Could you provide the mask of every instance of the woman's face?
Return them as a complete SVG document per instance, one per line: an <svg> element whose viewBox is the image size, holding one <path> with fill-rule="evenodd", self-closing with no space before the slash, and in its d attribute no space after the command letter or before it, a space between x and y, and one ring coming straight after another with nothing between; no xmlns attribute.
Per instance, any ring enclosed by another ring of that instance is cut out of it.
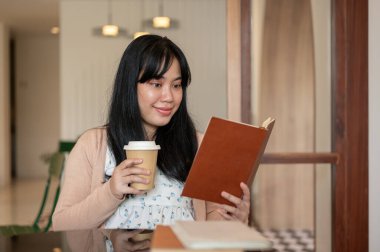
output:
<svg viewBox="0 0 380 252"><path fill-rule="evenodd" d="M158 127L168 124L172 117L178 109L182 100L183 92L181 83L182 81L180 68L178 60L175 57L170 67L161 79L153 79L149 80L144 83L138 83L137 88L138 102L143 124L149 138L153 136Z"/></svg>

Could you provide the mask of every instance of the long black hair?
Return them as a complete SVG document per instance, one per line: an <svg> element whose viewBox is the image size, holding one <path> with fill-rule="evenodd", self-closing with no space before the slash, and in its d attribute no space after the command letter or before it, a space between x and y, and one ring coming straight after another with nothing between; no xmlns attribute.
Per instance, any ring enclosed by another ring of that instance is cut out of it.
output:
<svg viewBox="0 0 380 252"><path fill-rule="evenodd" d="M158 156L157 164L160 170L168 177L184 182L186 179L196 152L198 144L194 125L187 111L186 96L186 90L191 80L191 73L186 59L180 48L167 38L156 35L145 35L137 38L130 43L124 52L119 65L114 84L114 87L110 103L107 127L108 144L115 158L117 166L127 157L122 147L130 141L135 141L146 140L147 136L143 126L138 104L137 89L138 83L143 83L151 79L159 79L167 72L171 65L175 57L178 60L181 72L183 97L178 109L167 125L158 128L155 134L155 142L161 146Z"/></svg>

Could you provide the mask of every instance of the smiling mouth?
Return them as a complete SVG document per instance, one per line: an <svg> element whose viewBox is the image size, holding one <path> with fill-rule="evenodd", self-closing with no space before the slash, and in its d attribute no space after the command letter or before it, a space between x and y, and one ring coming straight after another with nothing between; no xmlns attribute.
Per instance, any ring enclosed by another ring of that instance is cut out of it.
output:
<svg viewBox="0 0 380 252"><path fill-rule="evenodd" d="M165 116L169 116L171 114L172 110L171 108L159 108L155 107L156 111L162 115Z"/></svg>

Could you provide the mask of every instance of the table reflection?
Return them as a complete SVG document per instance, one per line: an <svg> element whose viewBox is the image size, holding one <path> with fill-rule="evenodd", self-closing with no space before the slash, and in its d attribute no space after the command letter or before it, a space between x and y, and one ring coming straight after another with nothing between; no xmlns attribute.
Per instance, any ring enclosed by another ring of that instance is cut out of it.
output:
<svg viewBox="0 0 380 252"><path fill-rule="evenodd" d="M150 247L153 231L149 230L125 230L121 229L109 230L103 230L97 229L99 230L73 231L65 232L65 236L67 245L70 250L68 250L73 252L80 251L112 251L116 252L133 251L148 251Z"/></svg>
<svg viewBox="0 0 380 252"><path fill-rule="evenodd" d="M61 232L53 232L32 234L9 237L0 236L0 251L8 252L31 251L73 252L94 251L113 251L117 252L138 251L149 251L153 232L152 230L129 230L117 229L113 230L97 229L91 230L80 230Z"/></svg>

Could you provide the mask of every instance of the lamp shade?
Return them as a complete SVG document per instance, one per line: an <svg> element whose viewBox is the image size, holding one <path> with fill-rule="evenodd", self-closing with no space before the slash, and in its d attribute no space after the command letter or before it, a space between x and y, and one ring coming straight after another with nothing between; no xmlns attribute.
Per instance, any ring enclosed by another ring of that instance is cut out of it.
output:
<svg viewBox="0 0 380 252"><path fill-rule="evenodd" d="M153 18L153 27L156 28L166 29L170 27L170 21L171 21L169 17L165 16L158 16Z"/></svg>
<svg viewBox="0 0 380 252"><path fill-rule="evenodd" d="M105 36L109 36L113 37L118 35L119 31L119 27L115 25L107 25L109 24L102 26L102 34Z"/></svg>
<svg viewBox="0 0 380 252"><path fill-rule="evenodd" d="M57 26L53 26L50 31L51 34L56 35L60 33L60 28Z"/></svg>

